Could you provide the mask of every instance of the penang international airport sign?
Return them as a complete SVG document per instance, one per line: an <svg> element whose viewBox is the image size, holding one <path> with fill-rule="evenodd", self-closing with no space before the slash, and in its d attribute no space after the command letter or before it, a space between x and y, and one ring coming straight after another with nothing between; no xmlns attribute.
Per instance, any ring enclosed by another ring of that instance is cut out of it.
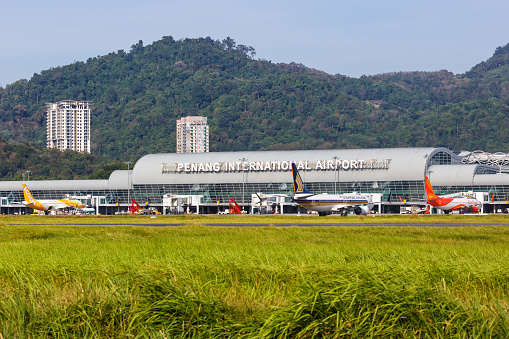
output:
<svg viewBox="0 0 509 339"><path fill-rule="evenodd" d="M294 161L245 161L223 162L195 162L173 163L161 163L161 169L162 173L199 173L240 172L275 172L291 170L291 164L296 163L298 170L352 170L388 170L391 159L347 160L336 159L338 160Z"/></svg>

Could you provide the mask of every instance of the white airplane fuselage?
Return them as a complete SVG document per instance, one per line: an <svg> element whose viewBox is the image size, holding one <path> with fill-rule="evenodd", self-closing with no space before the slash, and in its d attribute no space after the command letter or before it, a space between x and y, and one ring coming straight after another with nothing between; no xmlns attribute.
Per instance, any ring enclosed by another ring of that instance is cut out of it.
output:
<svg viewBox="0 0 509 339"><path fill-rule="evenodd" d="M335 194L317 194L312 196L306 195L294 195L294 201L297 202L301 207L318 212L337 212L341 210L364 206L368 207L368 212L373 208L373 204L370 198L364 195L346 194L337 195Z"/></svg>
<svg viewBox="0 0 509 339"><path fill-rule="evenodd" d="M474 198L460 197L454 197L455 194L451 194L447 195L439 196L435 194L428 177L426 175L425 180L425 184L427 199L427 203L433 207L443 210L447 213L451 211L459 211L460 213L464 212L475 213L479 212L481 206L481 202Z"/></svg>
<svg viewBox="0 0 509 339"><path fill-rule="evenodd" d="M477 199L467 198L440 198L427 201L432 206L445 211L452 211L456 210L461 211L472 212L477 213L480 209L481 203Z"/></svg>
<svg viewBox="0 0 509 339"><path fill-rule="evenodd" d="M79 201L75 200L70 200L64 199L62 200L36 200L31 202L23 201L22 203L28 207L38 210L42 211L55 210L73 207L83 208L84 204Z"/></svg>
<svg viewBox="0 0 509 339"><path fill-rule="evenodd" d="M306 189L299 173L296 165L292 162L292 170L294 193L293 200L302 207L312 211L316 211L321 217L334 212L339 213L344 216L351 211L358 215L367 215L373 207L373 203L370 198L364 195L356 194L314 194Z"/></svg>

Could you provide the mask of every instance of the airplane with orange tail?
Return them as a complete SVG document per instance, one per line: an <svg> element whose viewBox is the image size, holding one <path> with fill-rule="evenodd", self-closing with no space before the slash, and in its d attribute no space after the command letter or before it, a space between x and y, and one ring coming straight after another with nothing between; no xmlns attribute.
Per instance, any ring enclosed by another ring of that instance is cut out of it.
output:
<svg viewBox="0 0 509 339"><path fill-rule="evenodd" d="M75 200L64 199L58 200L38 200L34 199L31 193L26 184L22 184L24 196L25 201L21 202L26 206L33 209L43 211L46 215L52 210L56 210L74 207L79 208L84 208L85 206L81 201Z"/></svg>
<svg viewBox="0 0 509 339"><path fill-rule="evenodd" d="M437 196L434 192L429 180L426 175L425 180L427 203L433 207L443 210L446 214L452 211L458 211L461 213L478 213L481 205L481 202L474 198L470 198L459 196L456 194L450 194L441 196Z"/></svg>

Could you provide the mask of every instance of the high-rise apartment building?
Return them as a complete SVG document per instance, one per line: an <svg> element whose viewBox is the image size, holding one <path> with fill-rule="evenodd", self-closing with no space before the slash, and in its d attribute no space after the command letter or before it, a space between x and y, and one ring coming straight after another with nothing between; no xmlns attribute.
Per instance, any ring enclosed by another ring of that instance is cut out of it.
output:
<svg viewBox="0 0 509 339"><path fill-rule="evenodd" d="M209 128L207 124L207 117L193 116L186 117L183 117L177 121L177 153L200 153L209 152Z"/></svg>
<svg viewBox="0 0 509 339"><path fill-rule="evenodd" d="M50 103L46 104L47 110L47 148L56 148L62 151L68 149L74 150L80 152L90 153L90 110L91 102L87 101L74 101L67 100L54 103Z"/></svg>

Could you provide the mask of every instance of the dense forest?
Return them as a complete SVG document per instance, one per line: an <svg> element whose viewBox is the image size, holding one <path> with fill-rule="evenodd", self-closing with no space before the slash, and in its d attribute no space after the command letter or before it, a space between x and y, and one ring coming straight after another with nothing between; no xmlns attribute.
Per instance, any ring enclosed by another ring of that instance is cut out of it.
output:
<svg viewBox="0 0 509 339"><path fill-rule="evenodd" d="M210 127L210 150L217 151L440 146L456 150L477 150L509 152L508 134L509 120L509 45L497 48L493 56L475 66L468 73L456 75L444 70L433 72L401 72L351 78L338 74L332 75L297 64L277 64L264 60L256 60L254 48L238 44L230 38L221 41L208 38L174 40L167 36L146 47L141 40L127 52L122 50L65 66L57 67L34 74L30 80L21 80L0 89L0 136L10 143L19 143L42 150L45 144L45 103L63 100L87 100L93 102L92 121L92 151L98 166L107 165L108 159L116 160L116 167L128 160L133 161L146 154L175 151L175 125L178 118L189 115L207 116ZM9 170L2 177L17 175Z"/></svg>
<svg viewBox="0 0 509 339"><path fill-rule="evenodd" d="M108 178L112 171L119 169L127 169L127 165L117 160L110 161L104 157L81 153L70 150L62 152L55 149L48 149L39 147L29 143L7 143L4 139L0 137L0 179L5 180L26 180L63 179L67 180L76 179L104 179Z"/></svg>

